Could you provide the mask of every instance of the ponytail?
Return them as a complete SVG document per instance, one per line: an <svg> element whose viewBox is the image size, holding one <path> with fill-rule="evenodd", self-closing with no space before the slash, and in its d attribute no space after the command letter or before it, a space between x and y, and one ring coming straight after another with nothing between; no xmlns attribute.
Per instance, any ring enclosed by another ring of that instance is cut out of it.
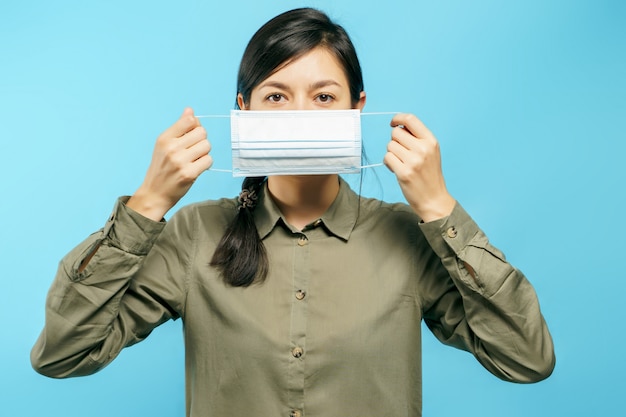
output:
<svg viewBox="0 0 626 417"><path fill-rule="evenodd" d="M255 282L263 282L267 275L269 268L266 250L260 238L254 221L253 212L265 177L247 177L243 182L238 201L237 214L228 226L217 247L209 265L216 267L221 271L224 281L228 284L235 287L246 287Z"/></svg>

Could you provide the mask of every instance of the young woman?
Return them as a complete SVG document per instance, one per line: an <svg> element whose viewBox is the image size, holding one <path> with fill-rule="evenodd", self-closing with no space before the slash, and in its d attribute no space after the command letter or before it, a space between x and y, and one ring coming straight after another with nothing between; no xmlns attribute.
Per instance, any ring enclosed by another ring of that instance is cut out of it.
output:
<svg viewBox="0 0 626 417"><path fill-rule="evenodd" d="M394 117L385 163L396 175L408 204L389 204L357 196L337 174L246 178L239 198L203 202L182 208L167 224L161 218L184 195L197 177L212 165L206 133L190 109L158 138L145 181L130 199L120 198L104 228L89 237L63 259L47 300L45 327L32 351L32 366L45 376L64 377L92 374L107 365L123 348L145 339L154 328L168 319L183 319L186 354L187 415L194 416L417 416L421 415L421 319L443 343L471 352L492 374L509 381L532 382L548 377L555 363L551 337L541 314L535 292L522 273L511 266L445 188L436 138L415 116L403 113ZM299 110L362 109L366 101L358 58L345 31L314 9L296 9L273 18L253 36L244 54L238 77L237 104L243 110Z"/></svg>

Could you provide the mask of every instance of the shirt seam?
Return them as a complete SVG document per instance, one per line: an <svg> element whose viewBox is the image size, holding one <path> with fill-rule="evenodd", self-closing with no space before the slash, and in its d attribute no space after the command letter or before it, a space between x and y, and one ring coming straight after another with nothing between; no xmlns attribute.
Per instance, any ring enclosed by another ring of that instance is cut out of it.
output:
<svg viewBox="0 0 626 417"><path fill-rule="evenodd" d="M191 282L190 271L194 261L197 255L198 247L198 228L197 221L198 215L193 215L191 221L193 229L191 239L192 243L191 250L186 259L184 271L185 271L183 279L184 289L184 299L182 305L181 317L185 318L189 296L188 298ZM194 210L194 214L196 214L198 210Z"/></svg>

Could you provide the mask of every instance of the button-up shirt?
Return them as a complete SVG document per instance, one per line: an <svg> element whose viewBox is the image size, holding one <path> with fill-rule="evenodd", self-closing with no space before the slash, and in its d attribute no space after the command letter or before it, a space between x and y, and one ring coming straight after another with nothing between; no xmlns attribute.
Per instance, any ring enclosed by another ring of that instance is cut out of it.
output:
<svg viewBox="0 0 626 417"><path fill-rule="evenodd" d="M359 197L341 180L339 195L323 216L300 230L289 225L265 188L254 213L257 230L267 250L270 266L267 280L244 288L226 285L216 268L209 265L213 252L237 209L237 199L202 202L182 208L167 222L154 222L130 210L120 199L105 226L64 257L47 299L45 327L31 354L35 369L48 376L65 377L92 374L111 362L124 347L145 339L154 328L168 319L183 319L186 361L187 416L303 416L307 417L372 416L421 416L421 320L444 343L471 352L487 370L505 380L530 383L548 377L554 366L553 345L533 289L522 273L510 265L458 203L449 217L424 224L406 204L391 204ZM80 264L97 248L95 254L83 269Z"/></svg>

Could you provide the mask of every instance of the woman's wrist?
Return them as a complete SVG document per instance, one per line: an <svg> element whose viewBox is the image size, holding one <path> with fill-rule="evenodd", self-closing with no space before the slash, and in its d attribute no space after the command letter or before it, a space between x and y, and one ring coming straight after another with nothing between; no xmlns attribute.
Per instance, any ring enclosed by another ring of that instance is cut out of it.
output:
<svg viewBox="0 0 626 417"><path fill-rule="evenodd" d="M155 221L161 221L166 213L167 213L172 206L166 203L159 201L160 199L150 194L139 188L131 198L126 202L126 206L129 208L145 217Z"/></svg>
<svg viewBox="0 0 626 417"><path fill-rule="evenodd" d="M456 200L449 194L439 200L428 204L421 205L418 207L413 207L413 209L422 220L425 223L445 218L451 214L456 204Z"/></svg>

